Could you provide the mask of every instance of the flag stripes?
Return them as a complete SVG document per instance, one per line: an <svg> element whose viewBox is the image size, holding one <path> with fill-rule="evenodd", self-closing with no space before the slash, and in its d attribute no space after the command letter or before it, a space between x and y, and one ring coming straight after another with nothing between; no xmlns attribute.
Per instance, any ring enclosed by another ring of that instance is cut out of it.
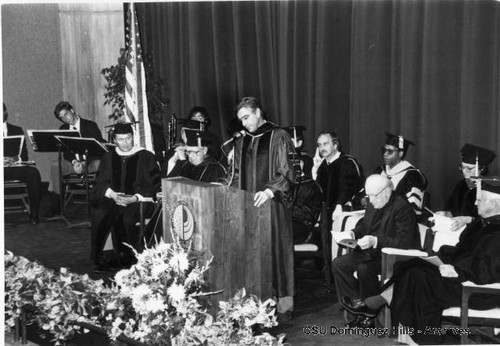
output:
<svg viewBox="0 0 500 346"><path fill-rule="evenodd" d="M153 152L152 136L148 113L148 107L146 95L146 82L142 56L142 50L140 40L140 36L134 4L130 3L127 13L126 34L127 63L125 70L126 83L125 84L125 116L127 121L135 123L134 138L135 144L143 147L152 152Z"/></svg>

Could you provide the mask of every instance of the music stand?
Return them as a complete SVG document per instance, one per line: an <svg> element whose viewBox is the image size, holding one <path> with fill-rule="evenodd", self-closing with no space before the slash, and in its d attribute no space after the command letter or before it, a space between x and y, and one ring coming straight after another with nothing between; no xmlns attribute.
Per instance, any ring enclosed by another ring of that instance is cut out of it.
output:
<svg viewBox="0 0 500 346"><path fill-rule="evenodd" d="M16 136L8 136L3 138L3 156L6 157L21 157L22 150L24 143L24 139L25 141L24 135L18 135Z"/></svg>
<svg viewBox="0 0 500 346"><path fill-rule="evenodd" d="M62 168L62 144L54 137L56 136L81 137L79 131L73 130L36 130L28 129L27 132L34 151L41 152L58 152L58 170L60 189L60 208L59 215L51 218L46 219L46 221L63 220L68 226L70 223L64 215L64 197L62 191L63 191Z"/></svg>
<svg viewBox="0 0 500 346"><path fill-rule="evenodd" d="M84 157L85 166L84 173L84 183L86 191L87 203L87 209L89 220L91 219L90 192L88 173L88 157L93 156L102 157L105 153L109 151L107 147L93 138L86 138L62 136L55 136L56 139L65 147L70 150L74 153ZM90 227L90 221L74 224L72 224L67 227L69 228L86 225Z"/></svg>

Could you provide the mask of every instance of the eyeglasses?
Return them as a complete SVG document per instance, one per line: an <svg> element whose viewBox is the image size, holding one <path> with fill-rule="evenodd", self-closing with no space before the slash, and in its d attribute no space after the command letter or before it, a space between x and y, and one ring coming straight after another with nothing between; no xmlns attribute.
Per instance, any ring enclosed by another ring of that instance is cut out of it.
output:
<svg viewBox="0 0 500 346"><path fill-rule="evenodd" d="M189 156L191 154L198 155L200 152L200 150L186 150L186 152Z"/></svg>
<svg viewBox="0 0 500 346"><path fill-rule="evenodd" d="M392 155L396 152L397 152L401 151L399 149L395 149L382 147L379 149L381 149L381 153L383 154L387 153L388 155Z"/></svg>
<svg viewBox="0 0 500 346"><path fill-rule="evenodd" d="M366 194L365 197L369 199L374 200L380 197L380 195L388 188L386 185L386 187L376 194L374 195Z"/></svg>

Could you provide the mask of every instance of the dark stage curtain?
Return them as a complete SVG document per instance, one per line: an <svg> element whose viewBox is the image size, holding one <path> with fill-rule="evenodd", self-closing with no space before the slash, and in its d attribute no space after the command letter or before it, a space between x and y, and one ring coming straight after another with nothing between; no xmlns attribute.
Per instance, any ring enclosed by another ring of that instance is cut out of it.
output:
<svg viewBox="0 0 500 346"><path fill-rule="evenodd" d="M316 130L330 128L347 137L349 129L350 52L351 2L313 1L294 1L244 2L158 3L136 4L141 26L143 44L145 51L151 53L159 75L166 80L171 113L175 113L178 117L185 117L192 106L198 105L205 106L213 119L213 130L227 139L226 128L234 115L234 107L243 96L256 96L262 103L269 119L281 126L301 124L307 127L306 139L311 152L314 148Z"/></svg>
<svg viewBox="0 0 500 346"><path fill-rule="evenodd" d="M454 185L460 178L458 167L460 160L459 150L466 141L500 152L499 133L500 29L499 4L492 1L430 1L354 1L352 42L350 139L352 151L360 158L368 171L380 163L379 147L383 144L385 130L400 133L415 141L416 146L409 149L408 160L421 168L428 178L433 208L440 209ZM492 166L492 173L499 173L500 161L498 157Z"/></svg>
<svg viewBox="0 0 500 346"><path fill-rule="evenodd" d="M442 207L444 199L460 176L457 169L460 159L458 152L463 143L468 142L484 146L499 152L500 36L499 3L492 1L452 1L448 0L394 1L322 1L314 1L137 3L144 50L152 55L158 77L166 81L167 96L170 100L169 112L183 118L193 105L202 105L208 109L213 119L213 131L227 139L226 128L233 116L233 108L242 96L253 95L261 100L270 120L282 125L302 124L306 126L306 145L310 154L314 154L315 133L325 129L333 129L340 135L346 150L359 158L369 174L381 161L379 148L385 142L384 131L399 132L417 144L409 150L408 160L422 169L428 178L434 209ZM499 172L500 160L495 160L491 173Z"/></svg>

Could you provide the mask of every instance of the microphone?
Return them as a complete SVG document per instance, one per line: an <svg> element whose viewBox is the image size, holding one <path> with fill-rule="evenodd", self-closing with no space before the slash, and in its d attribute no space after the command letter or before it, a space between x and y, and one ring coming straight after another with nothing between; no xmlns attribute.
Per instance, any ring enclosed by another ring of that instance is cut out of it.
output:
<svg viewBox="0 0 500 346"><path fill-rule="evenodd" d="M238 131L240 132L235 132L231 138L225 142L223 143L221 147L223 147L230 143L231 142L235 140L245 136L246 134L247 133L243 130Z"/></svg>

